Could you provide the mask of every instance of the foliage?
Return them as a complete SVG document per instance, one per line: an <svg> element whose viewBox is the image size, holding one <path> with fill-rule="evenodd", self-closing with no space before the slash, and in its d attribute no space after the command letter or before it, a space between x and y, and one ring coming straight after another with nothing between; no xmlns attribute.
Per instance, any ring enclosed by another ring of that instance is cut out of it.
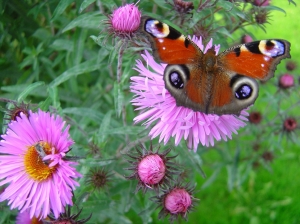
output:
<svg viewBox="0 0 300 224"><path fill-rule="evenodd" d="M49 1L29 0L23 1L5 0L1 2L0 33L0 77L1 83L0 96L2 116L2 134L6 132L7 118L6 111L14 107L15 103L27 102L32 110L40 109L60 114L71 126L70 132L75 144L70 153L77 158L83 178L79 180L81 186L75 192L73 210L77 213L83 207L80 217L86 218L93 214L88 223L156 223L168 221L157 221L159 209L149 199L155 192L133 194L138 182L124 179L129 173L123 169L129 166L123 154L131 152L139 144L150 145L149 130L140 124L134 124L133 119L137 114L130 102L133 96L129 89L130 77L138 74L133 68L144 47L141 39L134 39L134 46L128 39L125 46L122 38L108 32L106 21L114 9L122 5L124 1L76 0L57 0ZM198 147L197 153L190 152L183 141L175 148L172 138L163 149L172 147L171 155L177 155L176 160L182 170L182 179L195 184L198 191L196 197L201 199L201 203L195 206L201 212L203 201L217 200L225 211L227 205L222 203L223 194L229 194L233 204L231 214L243 222L260 223L280 222L277 208L291 205L295 199L289 197L267 198L268 192L272 191L272 182L260 185L262 189L255 189L257 166L261 166L272 172L271 161L287 154L285 150L299 148L299 124L294 131L289 131L283 126L285 119L293 117L299 123L299 98L295 89L299 88L297 70L289 71L297 80L294 87L287 89L281 89L277 81L280 73L287 72L282 64L271 81L260 84L260 95L250 112L259 112L263 118L258 124L250 123L228 142L219 142L212 148ZM271 22L268 16L277 11L284 13L289 12L272 4L265 7L252 5L251 1L212 1L208 0L192 1L195 8L184 12L177 12L173 1L153 0L155 1L140 1L137 5L143 14L149 15L166 22L187 34L196 34L203 37L206 44L212 37L215 44L220 44L224 50L232 43L232 39L248 33L254 38L255 34L250 32L248 27L255 26L267 32L267 24ZM94 169L106 170L110 172L106 187L95 189L87 178ZM17 212L8 210L6 202L2 202L0 209L4 211L0 219L0 223L13 223ZM299 223L295 217L282 216L291 223ZM199 221L202 217L195 212L189 219ZM282 186L276 190L284 192L288 186ZM158 145L158 138L152 140L153 145ZM292 3L284 8L293 7L294 1L285 1ZM223 180L223 186L216 183L218 179ZM208 189L212 189L209 195L203 195ZM256 18L265 15L265 21ZM292 153L293 160L297 160L297 155ZM285 177L283 172L281 179L283 183ZM285 164L278 164L284 170ZM252 198L260 199L253 203ZM207 215L200 212L201 216ZM231 193L223 189L227 188Z"/></svg>

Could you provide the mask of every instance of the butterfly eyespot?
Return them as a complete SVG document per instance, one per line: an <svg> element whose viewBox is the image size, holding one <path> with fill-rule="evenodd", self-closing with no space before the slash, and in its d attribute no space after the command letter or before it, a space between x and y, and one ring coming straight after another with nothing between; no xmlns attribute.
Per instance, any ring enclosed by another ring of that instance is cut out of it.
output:
<svg viewBox="0 0 300 224"><path fill-rule="evenodd" d="M251 97L252 93L252 88L248 85L243 85L239 87L235 93L235 97L238 99L249 99L247 98Z"/></svg>
<svg viewBox="0 0 300 224"><path fill-rule="evenodd" d="M170 82L174 87L178 89L182 89L184 86L183 80L181 79L180 75L176 72L172 72L169 76Z"/></svg>
<svg viewBox="0 0 300 224"><path fill-rule="evenodd" d="M165 87L171 94L177 91L181 91L184 87L186 82L188 81L190 73L189 74L189 69L184 65L169 65L165 68L164 75Z"/></svg>

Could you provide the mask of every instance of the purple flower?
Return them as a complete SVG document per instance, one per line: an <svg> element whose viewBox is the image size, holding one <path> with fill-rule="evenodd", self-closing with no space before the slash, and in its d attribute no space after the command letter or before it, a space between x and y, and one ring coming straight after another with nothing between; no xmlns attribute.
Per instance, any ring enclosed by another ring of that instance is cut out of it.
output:
<svg viewBox="0 0 300 224"><path fill-rule="evenodd" d="M149 127L153 122L154 124L149 134L152 139L160 135L159 142L163 141L165 145L171 137L175 137L175 145L178 145L182 138L187 141L187 146L195 151L200 143L206 146L214 145L214 141L227 140L227 138L232 138L232 133L237 133L238 129L246 125L242 120L247 121L248 114L244 109L239 116L233 115L224 115L220 116L212 114L207 114L200 112L196 112L188 108L176 105L176 101L166 89L164 84L163 75L166 64L160 64L155 62L152 56L146 51L142 56L147 65L145 66L141 60L138 60L135 68L140 74L131 78L131 90L135 95L132 104L137 107L136 110L140 110L142 113L133 119L136 123L144 121L144 126ZM212 40L206 45L205 51L201 39L194 37L191 39L198 45L201 50L205 52L212 47ZM221 46L216 46L217 53Z"/></svg>
<svg viewBox="0 0 300 224"><path fill-rule="evenodd" d="M294 86L294 79L293 75L286 73L288 74L281 75L279 78L279 87L283 88L281 89L286 89L290 88Z"/></svg>
<svg viewBox="0 0 300 224"><path fill-rule="evenodd" d="M118 8L113 11L112 15L109 16L110 22L110 31L118 36L122 36L126 37L127 36L131 36L139 27L141 19L141 13L136 5L132 4L127 4Z"/></svg>
<svg viewBox="0 0 300 224"><path fill-rule="evenodd" d="M65 160L65 154L69 151L73 141L68 134L69 126L65 127L65 123L62 118L40 110L36 113L29 111L28 117L23 113L8 125L7 133L1 136L0 149L0 185L8 184L4 191L0 196L0 201L8 200L8 204L12 209L17 208L21 213L26 211L30 213L30 218L35 217L46 218L51 210L56 218L63 212L66 205L72 205L72 192L79 184L73 179L81 176L73 167L77 163Z"/></svg>
<svg viewBox="0 0 300 224"><path fill-rule="evenodd" d="M187 217L189 212L193 211L195 204L198 199L194 197L194 188L189 184L184 185L178 181L170 185L165 185L164 189L162 189L162 193L158 195L151 198L152 201L156 202L161 209L159 213L159 219L163 218L169 215L169 218L170 224L181 216L183 218L187 221Z"/></svg>
<svg viewBox="0 0 300 224"><path fill-rule="evenodd" d="M29 211L23 211L25 212L19 213L18 214L16 218L16 224L43 224L43 221L38 219L38 218L35 217L31 218L30 219L30 215Z"/></svg>

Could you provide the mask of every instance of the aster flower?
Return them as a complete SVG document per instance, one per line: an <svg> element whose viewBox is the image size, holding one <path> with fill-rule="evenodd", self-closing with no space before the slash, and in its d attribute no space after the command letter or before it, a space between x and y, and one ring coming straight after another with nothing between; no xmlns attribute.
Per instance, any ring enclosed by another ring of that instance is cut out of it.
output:
<svg viewBox="0 0 300 224"><path fill-rule="evenodd" d="M129 179L136 178L139 182L136 188L136 192L141 189L142 189L144 193L149 189L153 189L157 191L162 184L168 183L172 179L172 175L179 174L178 170L174 166L176 164L169 161L177 156L167 157L167 155L172 149L168 149L162 153L158 153L159 147L154 152L151 144L149 151L141 145L140 148L143 150L141 151L136 147L137 155L131 154L126 155L131 158L127 161L133 165L126 169L135 171L131 175L127 177Z"/></svg>
<svg viewBox="0 0 300 224"><path fill-rule="evenodd" d="M116 36L123 38L130 37L134 34L134 32L138 30L141 20L141 13L138 8L135 4L127 4L125 5L120 7L114 10L112 14L109 17L109 31Z"/></svg>
<svg viewBox="0 0 300 224"><path fill-rule="evenodd" d="M159 213L159 217L160 219L170 215L170 219L169 217L170 222L172 222L180 216L186 220L187 220L187 215L193 208L197 199L193 197L193 193L194 189L191 185L188 184L184 185L180 183L176 182L173 186L165 186L162 194L151 198L152 200L158 204L158 207L162 207L160 212Z"/></svg>
<svg viewBox="0 0 300 224"><path fill-rule="evenodd" d="M150 131L149 135L152 139L160 135L159 142L163 141L165 145L171 137L175 137L175 145L178 145L181 139L186 139L188 147L196 151L199 143L206 146L214 145L214 141L226 140L232 138L232 133L237 133L238 129L246 125L242 120L247 120L247 113L244 109L239 116L233 115L223 115L221 116L196 112L191 109L176 105L176 101L166 89L164 84L163 75L166 64L160 64L155 62L153 57L146 51L142 56L147 65L146 67L139 59L135 68L140 74L131 78L131 84L130 89L135 95L132 104L137 107L136 110L140 110L141 114L134 118L135 123L144 121L147 128L154 124ZM198 45L201 50L205 52L212 47L212 39L204 49L201 38L192 37L192 40ZM221 46L216 46L216 52ZM152 69L151 71L148 67Z"/></svg>
<svg viewBox="0 0 300 224"><path fill-rule="evenodd" d="M13 121L8 124L8 128L6 134L1 136L0 149L0 180L0 186L8 184L4 191L0 196L0 201L8 200L8 204L12 209L17 208L21 213L27 211L30 213L30 218L35 217L45 218L49 214L51 210L57 218L67 204L72 205L72 192L79 184L73 179L81 176L73 167L77 163L65 160L65 154L69 151L73 141L68 134L69 126L65 127L65 123L62 118L40 110L36 113L29 111L28 117L23 113Z"/></svg>
<svg viewBox="0 0 300 224"><path fill-rule="evenodd" d="M43 221L38 218L34 216L35 217L30 218L30 214L29 211L25 210L27 211L21 212L23 213L18 213L17 217L16 218L16 224L43 224Z"/></svg>

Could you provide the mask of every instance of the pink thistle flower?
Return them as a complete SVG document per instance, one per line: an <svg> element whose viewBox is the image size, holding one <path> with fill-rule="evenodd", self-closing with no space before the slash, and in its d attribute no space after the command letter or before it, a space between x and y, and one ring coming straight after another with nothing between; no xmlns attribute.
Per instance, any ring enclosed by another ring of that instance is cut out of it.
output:
<svg viewBox="0 0 300 224"><path fill-rule="evenodd" d="M289 74L283 74L285 75L281 75L279 78L279 87L283 88L281 89L286 89L290 88L294 86L294 79L293 75Z"/></svg>
<svg viewBox="0 0 300 224"><path fill-rule="evenodd" d="M243 35L241 39L241 43L243 44L248 43L253 41L253 38L249 35Z"/></svg>
<svg viewBox="0 0 300 224"><path fill-rule="evenodd" d="M184 189L173 189L165 198L165 207L171 214L186 213L189 207L191 206L192 202L191 195Z"/></svg>
<svg viewBox="0 0 300 224"><path fill-rule="evenodd" d="M294 118L289 117L285 119L283 125L285 131L290 132L294 131L297 127L297 120Z"/></svg>
<svg viewBox="0 0 300 224"><path fill-rule="evenodd" d="M125 5L120 7L113 11L112 15L110 15L109 20L110 18L110 23L111 27L110 28L111 32L116 34L117 36L124 37L131 36L134 32L138 30L141 20L141 13L138 8L135 4L127 4Z"/></svg>
<svg viewBox="0 0 300 224"><path fill-rule="evenodd" d="M148 185L158 184L164 177L166 171L166 167L163 160L159 155L155 154L153 155L149 155L143 158L138 165L138 174L142 182Z"/></svg>
<svg viewBox="0 0 300 224"><path fill-rule="evenodd" d="M167 186L163 189L163 193L160 195L150 198L154 201L159 204L162 208L159 214L159 218L162 218L168 215L170 215L170 221L172 222L180 216L187 220L187 215L194 207L197 199L193 197L193 193L194 189L189 185L183 185L179 183L176 183L172 186Z"/></svg>
<svg viewBox="0 0 300 224"><path fill-rule="evenodd" d="M17 208L22 213L26 211L30 212L30 218L39 217L42 219L47 217L51 210L57 218L61 212L64 212L65 205L72 205L72 192L79 184L73 179L81 176L73 167L77 163L65 160L65 154L69 151L73 141L68 134L69 126L64 128L65 124L61 117L44 112L40 110L36 113L30 112L28 117L23 113L13 121L8 124L8 128L6 134L1 136L0 149L0 180L0 185L9 184L0 196L0 201L8 200L8 204L12 209Z"/></svg>
<svg viewBox="0 0 300 224"><path fill-rule="evenodd" d="M266 6L270 5L270 0L254 0L253 4L256 6Z"/></svg>
<svg viewBox="0 0 300 224"><path fill-rule="evenodd" d="M138 59L135 70L139 72L139 76L131 77L131 84L130 89L135 95L133 100L131 101L134 106L137 106L136 110L142 111L141 114L134 118L135 123L144 121L144 125L148 128L153 123L155 123L151 129L149 135L152 139L159 136L159 143L163 140L165 145L171 137L175 137L175 145L178 145L182 138L187 141L187 146L191 149L197 150L199 143L206 146L214 145L214 141L226 140L232 138L232 133L237 133L238 129L246 125L242 120L247 121L248 114L244 109L239 116L233 115L218 115L196 112L191 109L176 105L176 101L166 89L164 84L163 75L166 64L160 64L155 62L153 57L146 51L142 56L147 64L147 67ZM201 38L192 37L192 40L198 45L201 50L205 52L212 47L212 39L204 49ZM217 52L221 46L216 46Z"/></svg>
<svg viewBox="0 0 300 224"><path fill-rule="evenodd" d="M126 169L135 171L131 175L127 177L129 179L136 178L139 182L136 189L136 192L141 189L142 189L144 193L149 189L153 189L158 191L159 187L163 184L169 183L169 182L174 174L179 174L178 170L174 166L176 165L170 161L173 157L167 157L167 155L171 150L170 148L162 153L158 153L159 147L154 152L151 144L149 151L141 145L142 152L136 147L137 154L126 154L131 158L127 161L133 165Z"/></svg>

